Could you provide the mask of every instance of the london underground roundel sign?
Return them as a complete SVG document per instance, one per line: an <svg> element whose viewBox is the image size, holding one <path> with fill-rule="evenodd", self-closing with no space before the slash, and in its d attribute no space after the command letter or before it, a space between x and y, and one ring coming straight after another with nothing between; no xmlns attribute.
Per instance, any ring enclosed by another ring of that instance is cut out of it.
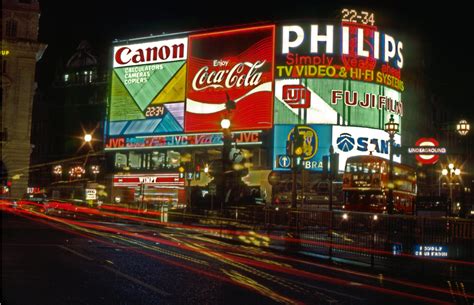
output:
<svg viewBox="0 0 474 305"><path fill-rule="evenodd" d="M428 152L430 147L434 148L439 146L439 142L436 139L432 138L420 138L416 143L416 147L421 148L428 148L427 150L423 149L423 150ZM439 154L417 154L415 156L418 162L428 165L429 164L435 164L439 159Z"/></svg>

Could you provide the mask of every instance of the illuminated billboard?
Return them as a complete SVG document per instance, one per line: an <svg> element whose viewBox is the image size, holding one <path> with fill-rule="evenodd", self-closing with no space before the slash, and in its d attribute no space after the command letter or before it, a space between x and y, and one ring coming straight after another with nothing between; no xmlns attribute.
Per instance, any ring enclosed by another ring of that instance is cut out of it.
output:
<svg viewBox="0 0 474 305"><path fill-rule="evenodd" d="M164 135L148 136L122 137L117 137L109 138L106 143L105 146L107 150L123 150L146 149L169 148L207 147L216 146L223 146L223 141L222 132L218 132L214 133L196 133ZM261 144L261 130L254 130L250 131L238 131L232 132L233 139L239 146L246 145Z"/></svg>
<svg viewBox="0 0 474 305"><path fill-rule="evenodd" d="M328 154L331 143L331 125L306 125L298 127L299 133L304 139L302 159L303 167L307 170L318 171L322 171L322 157ZM293 139L295 125L283 124L285 125L275 125L274 128L273 170L289 171L291 168L291 160L287 154L286 147L287 141Z"/></svg>
<svg viewBox="0 0 474 305"><path fill-rule="evenodd" d="M108 139L119 138L131 138L142 136L184 132L184 113L187 49L188 45L187 38L174 38L176 39L160 40L136 44L115 46L113 53L113 69L111 77L111 86L108 121L106 128L106 135Z"/></svg>
<svg viewBox="0 0 474 305"><path fill-rule="evenodd" d="M185 123L185 132L209 132L221 130L220 121L227 116L232 122L231 129L236 130L269 129L273 126L273 89L274 25L248 28L194 35L189 36L189 50ZM228 99L235 101L235 109L229 112L225 109Z"/></svg>
<svg viewBox="0 0 474 305"><path fill-rule="evenodd" d="M404 91L404 84L401 78L401 70L404 64L403 51L403 42L398 40L390 34L379 31L376 25L372 25L342 20L338 25L321 23L305 24L285 24L278 27L276 37L275 78L279 79L294 78L330 78L335 79L364 81L386 86L399 91Z"/></svg>
<svg viewBox="0 0 474 305"><path fill-rule="evenodd" d="M304 140L303 149L303 166L305 170L316 171L322 171L322 157L328 155L331 144L335 153L339 153L339 171L343 171L347 158L359 155L369 155L371 148L373 156L378 156L389 159L389 138L387 133L383 130L368 128L332 125L312 124L307 125L299 125L299 131ZM275 125L274 134L273 170L289 171L291 168L291 160L286 151L286 141L292 139L295 125L285 124L280 125ZM401 146L401 137L397 133L394 137L395 146ZM394 162L401 162L401 157L398 155L394 155Z"/></svg>
<svg viewBox="0 0 474 305"><path fill-rule="evenodd" d="M404 110L400 92L388 87L366 82L331 79L285 79L283 80L275 80L275 107L274 124L295 124L299 122L305 122L309 124L334 124L367 127L382 129L392 113L399 124Z"/></svg>
<svg viewBox="0 0 474 305"><path fill-rule="evenodd" d="M389 134L383 130L356 127L340 126L333 126L332 133L332 141L331 145L333 145L335 153L339 153L339 170L343 172L347 158L359 155L368 155L370 152L370 145L372 145L373 150L371 155L382 157L389 160ZM401 136L397 134L394 137L395 146L401 146ZM394 155L393 161L395 162L401 163L401 157L398 155Z"/></svg>

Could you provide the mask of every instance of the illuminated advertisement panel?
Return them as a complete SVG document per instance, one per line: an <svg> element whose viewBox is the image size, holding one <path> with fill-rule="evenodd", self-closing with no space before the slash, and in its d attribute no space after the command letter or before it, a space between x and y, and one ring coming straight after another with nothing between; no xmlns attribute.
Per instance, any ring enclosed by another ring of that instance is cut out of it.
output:
<svg viewBox="0 0 474 305"><path fill-rule="evenodd" d="M113 178L113 182L115 187L138 187L144 184L148 186L168 186L173 187L184 186L184 178L179 178L179 173L168 173L166 174L144 174L114 175Z"/></svg>
<svg viewBox="0 0 474 305"><path fill-rule="evenodd" d="M370 149L369 144L373 145L372 155L382 157L389 160L389 138L388 133L383 130L356 127L340 126L333 126L332 135L332 142L331 144L334 148L334 152L339 154L339 170L343 172L347 158L358 155L366 155L370 154L369 149ZM395 146L401 146L401 136L397 134L394 137ZM401 163L401 157L398 155L394 155L393 161L395 162Z"/></svg>
<svg viewBox="0 0 474 305"><path fill-rule="evenodd" d="M172 148L204 147L217 146L223 146L223 139L221 131L220 133L177 134L169 135L146 136L126 137L119 137L109 138L106 143L106 150L122 150L145 149ZM236 144L241 145L261 144L262 143L260 130L248 131L232 132L233 138Z"/></svg>
<svg viewBox="0 0 474 305"><path fill-rule="evenodd" d="M339 153L339 171L343 172L347 158L358 155L369 155L370 143L373 147L372 155L389 159L389 139L388 134L384 131L370 128L309 124L299 127L299 132L303 137L304 141L303 148L303 166L305 170L316 171L322 171L322 157L328 155L331 144L335 153ZM286 148L287 141L292 139L295 125L283 124L274 126L273 170L291 171L291 158L287 155ZM401 139L400 135L395 135L394 139L396 147L401 145ZM398 155L394 155L394 162L401 162L401 157Z"/></svg>
<svg viewBox="0 0 474 305"><path fill-rule="evenodd" d="M382 129L392 113L396 121L400 124L404 109L401 99L401 93L389 87L367 82L332 79L286 79L275 81L275 111L274 120L275 124L294 124L304 121L309 124L334 124L367 127Z"/></svg>
<svg viewBox="0 0 474 305"><path fill-rule="evenodd" d="M184 132L184 111L186 76L187 45L188 46L187 38L177 38L136 44L115 46L113 56L113 69L111 77L111 88L109 114L106 131L106 135L108 139Z"/></svg>
<svg viewBox="0 0 474 305"><path fill-rule="evenodd" d="M275 79L298 78L328 78L346 80L352 80L368 82L386 86L399 91L404 91L404 85L401 79L401 70L404 64L403 49L403 43L388 33L381 32L374 23L370 24L362 24L355 22L342 21L338 24L315 23L311 24L286 24L278 27L276 38Z"/></svg>
<svg viewBox="0 0 474 305"><path fill-rule="evenodd" d="M302 160L303 166L306 170L317 171L322 171L322 157L328 154L331 143L331 125L306 125L299 127L299 133L304 139ZM291 168L291 158L287 155L286 146L287 141L293 139L295 125L275 125L274 130L273 168L275 170L289 171Z"/></svg>
<svg viewBox="0 0 474 305"><path fill-rule="evenodd" d="M273 86L274 25L257 27L194 35L189 37L189 50L185 126L185 132L209 132L221 130L220 121L227 116L231 121L232 130L268 129L272 127L273 105ZM230 111L226 110L227 100L233 100L236 108Z"/></svg>

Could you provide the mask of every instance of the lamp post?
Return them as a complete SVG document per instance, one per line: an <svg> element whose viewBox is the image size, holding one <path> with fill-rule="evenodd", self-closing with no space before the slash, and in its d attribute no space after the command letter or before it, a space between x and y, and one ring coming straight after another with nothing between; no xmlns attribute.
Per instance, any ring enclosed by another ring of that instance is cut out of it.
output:
<svg viewBox="0 0 474 305"><path fill-rule="evenodd" d="M451 214L453 203L453 188L452 190L453 181L455 177L460 175L461 174L461 170L460 169L455 167L454 163L450 163L447 168L443 168L442 171L442 175L446 177L447 177L449 185L449 198L450 202L448 208L447 207L448 214Z"/></svg>
<svg viewBox="0 0 474 305"><path fill-rule="evenodd" d="M221 126L223 133L223 139L222 162L222 181L223 189L222 187L221 210L222 213L224 203L226 200L226 195L228 191L227 188L227 176L229 157L232 141L232 137L230 129L231 123L230 119L225 118L221 120Z"/></svg>
<svg viewBox="0 0 474 305"><path fill-rule="evenodd" d="M399 131L399 124L395 122L393 115L391 113L389 121L385 125L385 130L389 135L390 141L389 139L390 146L389 157L390 155L389 166L389 182L388 186L389 190L388 191L387 210L389 214L392 214L394 209L393 190L394 186L393 175L393 160L394 138L395 134Z"/></svg>
<svg viewBox="0 0 474 305"><path fill-rule="evenodd" d="M99 166L97 165L92 165L91 168L91 172L93 173L94 177L94 181L98 180L97 179L97 176L100 172Z"/></svg>
<svg viewBox="0 0 474 305"><path fill-rule="evenodd" d="M227 193L230 191L227 188L228 181L227 177L229 169L229 156L231 148L232 142L231 125L230 114L232 110L236 109L236 102L230 98L228 92L225 92L226 98L225 108L227 111L226 115L220 122L223 133L223 139L222 162L222 186L223 184L221 203L221 211L222 213L224 202L226 201Z"/></svg>

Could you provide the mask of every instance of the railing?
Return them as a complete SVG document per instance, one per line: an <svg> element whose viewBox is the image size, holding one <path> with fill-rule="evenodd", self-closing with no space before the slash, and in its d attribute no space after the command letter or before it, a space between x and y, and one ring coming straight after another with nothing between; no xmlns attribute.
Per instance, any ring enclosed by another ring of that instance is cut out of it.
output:
<svg viewBox="0 0 474 305"><path fill-rule="evenodd" d="M314 254L333 258L348 259L370 264L384 263L385 259L417 258L426 257L463 261L474 261L474 221L454 218L438 218L414 216L379 214L356 212L317 210L313 211L269 208L234 208L221 211L198 211L188 212L188 222L197 223L203 223L202 219L215 219L217 224L232 229L249 229L262 234L266 234L276 243L288 244L289 243L298 244L300 250L308 251Z"/></svg>

